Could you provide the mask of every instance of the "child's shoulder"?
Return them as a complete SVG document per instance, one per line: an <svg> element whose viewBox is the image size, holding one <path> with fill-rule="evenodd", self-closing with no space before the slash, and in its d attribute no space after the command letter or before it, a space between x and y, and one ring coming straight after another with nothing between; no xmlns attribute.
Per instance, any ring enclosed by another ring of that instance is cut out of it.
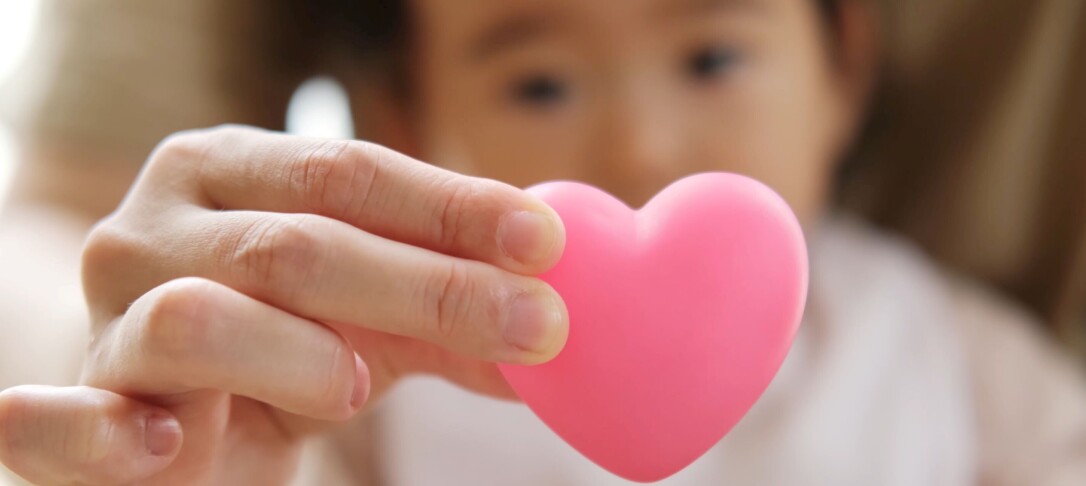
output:
<svg viewBox="0 0 1086 486"><path fill-rule="evenodd" d="M866 290L871 297L876 294L895 293L900 300L904 297L922 298L940 306L955 321L972 325L979 322L986 322L993 326L1013 328L1012 333L1040 335L1038 319L1022 306L979 281L940 265L920 247L908 239L880 229L854 216L838 214L825 219L817 230L811 246L812 266L822 265L825 273L832 275L833 283ZM909 290L904 294L893 291Z"/></svg>
<svg viewBox="0 0 1086 486"><path fill-rule="evenodd" d="M812 256L812 265L823 265L826 270L850 282L856 280L870 282L871 280L895 282L933 281L941 279L941 271L932 259L918 246L904 238L882 230L850 214L839 213L828 216L819 222L813 229L809 246Z"/></svg>
<svg viewBox="0 0 1086 486"><path fill-rule="evenodd" d="M932 369L938 376L953 371L960 364L975 433L981 470L993 477L1038 477L1041 471L1015 451L1056 451L1086 439L1086 388L1082 373L1044 330L1037 317L1018 304L980 282L939 266L915 244L847 216L832 216L821 225L812 244L812 261L824 266L818 273L813 262L811 275L840 288L828 291L837 295L838 301L873 310L853 328L883 327L885 333L943 349L940 365ZM923 347L914 345L908 354L911 366L918 366L929 353L919 352ZM1086 451L1066 454L1078 461L1086 458ZM870 325L877 314L879 325Z"/></svg>
<svg viewBox="0 0 1086 486"><path fill-rule="evenodd" d="M921 248L905 238L881 230L857 217L846 214L833 214L818 222L809 233L808 247L810 252L811 302L816 305L827 304L839 310L855 309L846 313L853 314L860 310L889 326L891 321L921 321L934 326L948 318L948 303L951 293L947 271L941 268Z"/></svg>

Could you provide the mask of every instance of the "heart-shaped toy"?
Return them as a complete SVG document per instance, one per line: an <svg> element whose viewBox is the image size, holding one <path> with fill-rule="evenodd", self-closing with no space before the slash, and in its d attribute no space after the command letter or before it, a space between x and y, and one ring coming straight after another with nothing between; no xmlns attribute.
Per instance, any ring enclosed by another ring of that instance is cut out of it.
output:
<svg viewBox="0 0 1086 486"><path fill-rule="evenodd" d="M555 359L538 366L501 365L501 371L518 395L558 435L596 464L626 479L645 482L660 480L683 469L710 449L741 419L767 387L788 352L803 311L808 281L807 253L800 226L787 204L772 190L751 178L725 173L705 173L682 178L658 194L637 212L603 191L577 182L551 182L529 188L559 213L568 235L561 260L541 277L561 295L569 311L570 327L567 344Z"/></svg>

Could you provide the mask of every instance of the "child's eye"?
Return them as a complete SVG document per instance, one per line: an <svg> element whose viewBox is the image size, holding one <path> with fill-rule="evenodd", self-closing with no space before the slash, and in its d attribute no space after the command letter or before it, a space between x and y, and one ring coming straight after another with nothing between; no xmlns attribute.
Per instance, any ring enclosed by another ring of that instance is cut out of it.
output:
<svg viewBox="0 0 1086 486"><path fill-rule="evenodd" d="M695 80L710 80L725 73L736 65L740 59L740 55L737 50L719 46L707 46L697 50L687 59L685 68L688 74Z"/></svg>
<svg viewBox="0 0 1086 486"><path fill-rule="evenodd" d="M568 96L569 88L565 82L553 76L547 75L534 75L523 79L515 83L512 90L514 101L538 107L547 107L564 101Z"/></svg>

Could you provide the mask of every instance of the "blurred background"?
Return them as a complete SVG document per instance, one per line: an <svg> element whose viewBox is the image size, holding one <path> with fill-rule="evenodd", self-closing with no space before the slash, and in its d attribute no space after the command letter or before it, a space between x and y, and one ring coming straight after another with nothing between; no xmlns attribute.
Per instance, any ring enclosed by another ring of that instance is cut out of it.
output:
<svg viewBox="0 0 1086 486"><path fill-rule="evenodd" d="M346 95L341 85L329 77L315 77L299 86L291 102L287 116L287 130L292 133L314 136L349 138L354 132ZM12 71L23 61L38 26L38 19L42 6L40 0L20 0L0 3L0 86L8 79ZM17 148L10 124L0 121L0 200L4 200L16 167Z"/></svg>
<svg viewBox="0 0 1086 486"><path fill-rule="evenodd" d="M0 3L0 83L6 79L25 53L29 45L33 29L36 25L38 12L40 6L37 0L26 0L14 2L6 2ZM14 142L9 127L0 122L0 201L5 197L14 168L15 160L15 151Z"/></svg>
<svg viewBox="0 0 1086 486"><path fill-rule="evenodd" d="M987 359L969 371L986 376L969 389L985 407L975 423L954 416L952 425L988 427L999 444L987 459L1014 469L1020 443L1037 449L1047 438L1033 430L1033 418L1060 417L1045 424L1074 460L1086 450L1084 415L1074 408L1081 398L1081 379L1063 368L1086 368L1086 97L1086 2L1077 0L873 0L879 18L876 75L868 115L835 183L836 204L884 233L900 239L953 278L991 293L983 302L1000 302L974 320L1028 323L988 342L984 328L972 329L975 348L954 359ZM395 25L374 21L390 2L312 1L112 1L107 16L92 2L0 1L0 79L2 108L6 125L0 125L0 201L19 191L10 185L22 153L15 140L71 141L76 153L36 153L29 159L60 163L54 175L44 169L28 181L84 218L75 223L58 213L55 226L37 215L51 210L29 204L0 222L0 294L19 306L1 307L0 345L1 388L25 381L64 384L77 374L84 341L71 338L72 322L86 328L78 276L78 254L89 214L102 215L116 206L88 207L91 195L50 193L52 176L70 170L81 184L63 186L94 192L98 183L128 185L138 165L164 136L178 130L236 122L322 137L393 136L374 127L386 103L403 93L373 89L376 84L401 82L388 72L398 67L372 46L400 42ZM862 381L842 370L900 373L922 392L897 402L904 414L886 421L904 428L927 423L924 385L944 375L935 364L927 376L910 351L885 366L833 361L849 349L824 344L836 339L861 349L847 332L828 327L798 359L810 359L812 378L789 382L799 392L821 393L814 385L848 386ZM874 388L890 396L894 383L880 380L866 389L838 388L824 411L839 412L862 401L876 418L885 408ZM848 442L823 441L832 431L794 440L796 454ZM424 410L405 421L420 424L416 443L428 443L441 421L426 422ZM32 364L43 355L69 357L55 373ZM35 30L48 5L62 5L51 19L56 30ZM86 43L85 59L70 59L56 46ZM751 429L755 438L779 433L772 417ZM896 300L899 289L890 285L891 297L876 302L895 312L910 305ZM43 332L23 337L13 322L35 322ZM125 128L124 133L96 119L105 112ZM318 18L321 9L341 8L352 13ZM409 412L424 399L392 401ZM108 155L85 165L79 158L90 152ZM473 403L460 409L467 415L490 405ZM463 437L455 430L446 437L455 449ZM1022 471L1043 471L1047 462L1024 465ZM911 342L925 352L936 338ZM63 77L47 72L60 64L69 69ZM45 309L58 315L26 313L19 309ZM449 464L459 464L454 452L442 451ZM952 293L947 299L955 303L973 298ZM359 86L358 95L349 97L343 86ZM827 427L818 416L796 415ZM349 5L366 5L376 10L350 9ZM1019 405L1036 391L1036 402ZM310 49L318 40L332 46ZM29 53L36 62L19 64ZM66 336L69 346L54 345Z"/></svg>
<svg viewBox="0 0 1086 486"><path fill-rule="evenodd" d="M1076 0L1010 1L881 1L884 60L880 90L868 134L858 151L872 160L869 171L844 191L847 204L886 227L910 236L945 265L980 278L1027 305L1044 319L1048 329L1081 356L1086 352L1086 166L1086 146L1081 129L1086 122L1086 62L1086 2Z"/></svg>

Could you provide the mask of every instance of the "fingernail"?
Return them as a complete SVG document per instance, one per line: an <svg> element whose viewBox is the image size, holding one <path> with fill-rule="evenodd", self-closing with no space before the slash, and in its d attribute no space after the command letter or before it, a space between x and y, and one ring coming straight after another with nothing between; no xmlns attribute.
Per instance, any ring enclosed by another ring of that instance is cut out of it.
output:
<svg viewBox="0 0 1086 486"><path fill-rule="evenodd" d="M563 316L561 305L555 298L549 295L536 293L522 293L516 297L509 309L505 322L503 337L507 343L522 350L537 353L545 353L552 347L562 328Z"/></svg>
<svg viewBox="0 0 1086 486"><path fill-rule="evenodd" d="M356 373L355 380L355 384L350 401L351 410L358 410L367 401L370 389L370 384L368 368L359 356L355 353L355 369Z"/></svg>
<svg viewBox="0 0 1086 486"><path fill-rule="evenodd" d="M145 429L145 445L150 454L157 456L166 456L171 454L180 444L182 438L180 425L177 420L170 415L162 412L153 412L146 418Z"/></svg>
<svg viewBox="0 0 1086 486"><path fill-rule="evenodd" d="M518 211L504 215L499 223L498 232L498 242L503 253L521 263L530 264L548 260L555 247L560 229L559 224L554 217L544 213L533 211Z"/></svg>

